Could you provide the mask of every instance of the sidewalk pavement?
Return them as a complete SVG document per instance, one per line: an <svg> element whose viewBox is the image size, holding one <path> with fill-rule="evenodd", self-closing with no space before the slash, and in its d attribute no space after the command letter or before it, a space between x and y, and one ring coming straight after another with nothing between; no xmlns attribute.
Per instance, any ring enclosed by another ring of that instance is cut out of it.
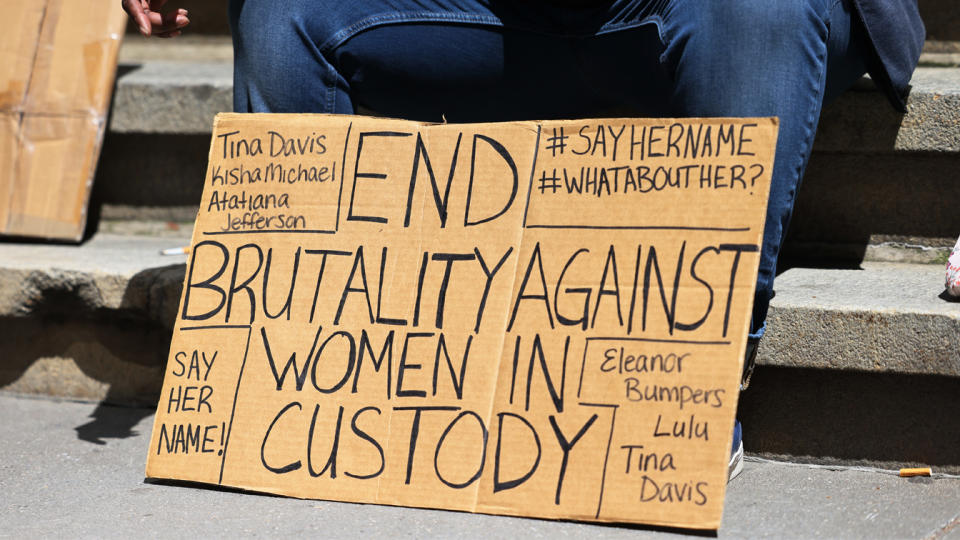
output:
<svg viewBox="0 0 960 540"><path fill-rule="evenodd" d="M294 499L191 486L145 483L143 473L153 411L0 395L0 538L267 537L378 538L612 538L651 539L684 537L684 531L667 531L382 506ZM720 538L960 538L960 477L900 478L887 472L838 467L825 468L747 458L744 472L729 485Z"/></svg>

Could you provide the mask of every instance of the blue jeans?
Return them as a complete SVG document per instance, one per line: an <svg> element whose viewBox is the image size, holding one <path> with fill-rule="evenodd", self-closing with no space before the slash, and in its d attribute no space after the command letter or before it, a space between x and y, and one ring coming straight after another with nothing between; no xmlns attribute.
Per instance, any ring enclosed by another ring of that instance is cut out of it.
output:
<svg viewBox="0 0 960 540"><path fill-rule="evenodd" d="M822 104L843 91L864 73L863 39L848 0L375 0L351 2L339 0L229 0L235 50L235 109L239 112L306 112L355 113L359 107L385 115L421 120L454 122L625 116L778 116L780 127L750 337L762 336L782 241L812 145Z"/></svg>

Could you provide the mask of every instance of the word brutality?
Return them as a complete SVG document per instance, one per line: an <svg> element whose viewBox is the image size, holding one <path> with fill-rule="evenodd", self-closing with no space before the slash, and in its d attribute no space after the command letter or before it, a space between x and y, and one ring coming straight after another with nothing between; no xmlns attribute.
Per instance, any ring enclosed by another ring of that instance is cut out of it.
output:
<svg viewBox="0 0 960 540"><path fill-rule="evenodd" d="M347 309L362 314L370 325L444 328L446 310L475 314L473 333L479 332L491 291L512 285L513 273L502 271L517 254L512 247L501 253L484 253L478 246L467 252L422 252L391 265L390 247L359 246L353 251L299 246L283 255L250 242L231 250L216 240L206 240L194 246L182 304L181 318L187 321L252 322L275 319L313 321L317 316L338 326ZM513 295L506 331L511 331L520 320L553 329L565 326L595 329L600 313L604 324L614 324L630 335L636 331L647 332L650 319L664 321L653 331L690 332L698 330L712 317L722 318L722 336L727 336L734 290L737 286L742 253L758 251L753 244L722 244L691 248L684 241L676 252L638 244L629 254L619 253L613 244L605 248L570 247L550 253L537 242L530 255L520 262L523 276ZM382 300L385 283L393 287L408 285L416 294L403 313L386 313ZM468 290L478 283L484 284L479 295L448 294L458 290ZM435 313L423 313L424 298L430 294L435 300ZM707 280L705 270L723 267L722 279ZM568 275L593 276L588 283L566 281ZM438 281L426 279L429 273L438 274L439 285L428 291L425 283ZM286 294L270 300L268 290L286 289ZM696 312L679 313L682 305L696 305ZM697 303L682 302L687 294L704 300ZM203 276L196 272L198 265L210 269ZM339 302L317 302L321 298L339 298ZM275 265L285 270L278 274Z"/></svg>

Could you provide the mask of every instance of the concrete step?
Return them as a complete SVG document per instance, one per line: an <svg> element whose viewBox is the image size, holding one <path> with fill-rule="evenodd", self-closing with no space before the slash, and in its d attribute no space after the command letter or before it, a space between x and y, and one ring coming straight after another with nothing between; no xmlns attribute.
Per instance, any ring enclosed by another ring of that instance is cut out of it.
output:
<svg viewBox="0 0 960 540"><path fill-rule="evenodd" d="M22 244L0 244L0 378L0 387L8 391L85 400L105 400L118 403L150 406L156 403L184 275L183 257L166 257L159 255L160 249L185 245L189 239L98 235L81 246Z"/></svg>
<svg viewBox="0 0 960 540"><path fill-rule="evenodd" d="M960 5L954 0L918 0L918 6L926 27L928 40L955 41L960 40Z"/></svg>
<svg viewBox="0 0 960 540"><path fill-rule="evenodd" d="M960 418L955 413L960 405L960 304L942 298L944 270L942 265L865 263L857 269L791 268L780 275L753 385L743 396L740 413L756 452L818 461L868 463L921 462L960 471ZM0 391L149 406L156 402L185 270L185 256L159 256L160 249L185 245L185 238L99 234L81 246L0 243ZM883 441L877 443L874 431L884 433Z"/></svg>
<svg viewBox="0 0 960 540"><path fill-rule="evenodd" d="M960 164L960 69L921 67L914 73L907 114L901 115L888 106L884 98L866 79L824 109L812 154L796 204L793 222L784 247L784 256L788 258L855 261L874 260L925 262L944 262L960 230L960 215L951 201Z"/></svg>
<svg viewBox="0 0 960 540"><path fill-rule="evenodd" d="M739 415L753 451L772 457L786 457L821 463L884 463L891 467L899 455L960 470L960 421L955 412L960 403L960 303L950 300L943 291L944 266L886 263L865 263L853 269L791 268L779 276L768 322L768 333L760 346L757 369L750 387L742 396Z"/></svg>
<svg viewBox="0 0 960 540"><path fill-rule="evenodd" d="M768 322L771 333L763 342L759 355L761 365L781 367L960 377L960 303L951 301L944 292L944 266L873 262L850 269L824 268L791 268L776 278L776 292Z"/></svg>
<svg viewBox="0 0 960 540"><path fill-rule="evenodd" d="M213 117L219 112L232 111L232 47L227 36L187 36L175 40L141 39L130 35L120 50L117 82L91 201L91 228L95 229L100 219L151 220L191 223L195 217L205 172Z"/></svg>
<svg viewBox="0 0 960 540"><path fill-rule="evenodd" d="M893 110L888 104L885 96L877 91L870 79L863 79L836 101L823 109L814 150L824 152L888 153L944 153L955 154L960 152L960 69L921 67L914 72L907 102L908 112L904 115Z"/></svg>

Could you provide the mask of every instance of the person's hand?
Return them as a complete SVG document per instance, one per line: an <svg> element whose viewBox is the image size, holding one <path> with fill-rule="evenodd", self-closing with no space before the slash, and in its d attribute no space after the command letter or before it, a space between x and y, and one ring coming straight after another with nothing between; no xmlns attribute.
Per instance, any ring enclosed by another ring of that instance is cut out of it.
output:
<svg viewBox="0 0 960 540"><path fill-rule="evenodd" d="M168 0L122 0L122 7L138 26L141 33L146 37L153 36L165 38L179 37L182 28L189 24L188 13L186 9L177 9L161 14L159 10Z"/></svg>

